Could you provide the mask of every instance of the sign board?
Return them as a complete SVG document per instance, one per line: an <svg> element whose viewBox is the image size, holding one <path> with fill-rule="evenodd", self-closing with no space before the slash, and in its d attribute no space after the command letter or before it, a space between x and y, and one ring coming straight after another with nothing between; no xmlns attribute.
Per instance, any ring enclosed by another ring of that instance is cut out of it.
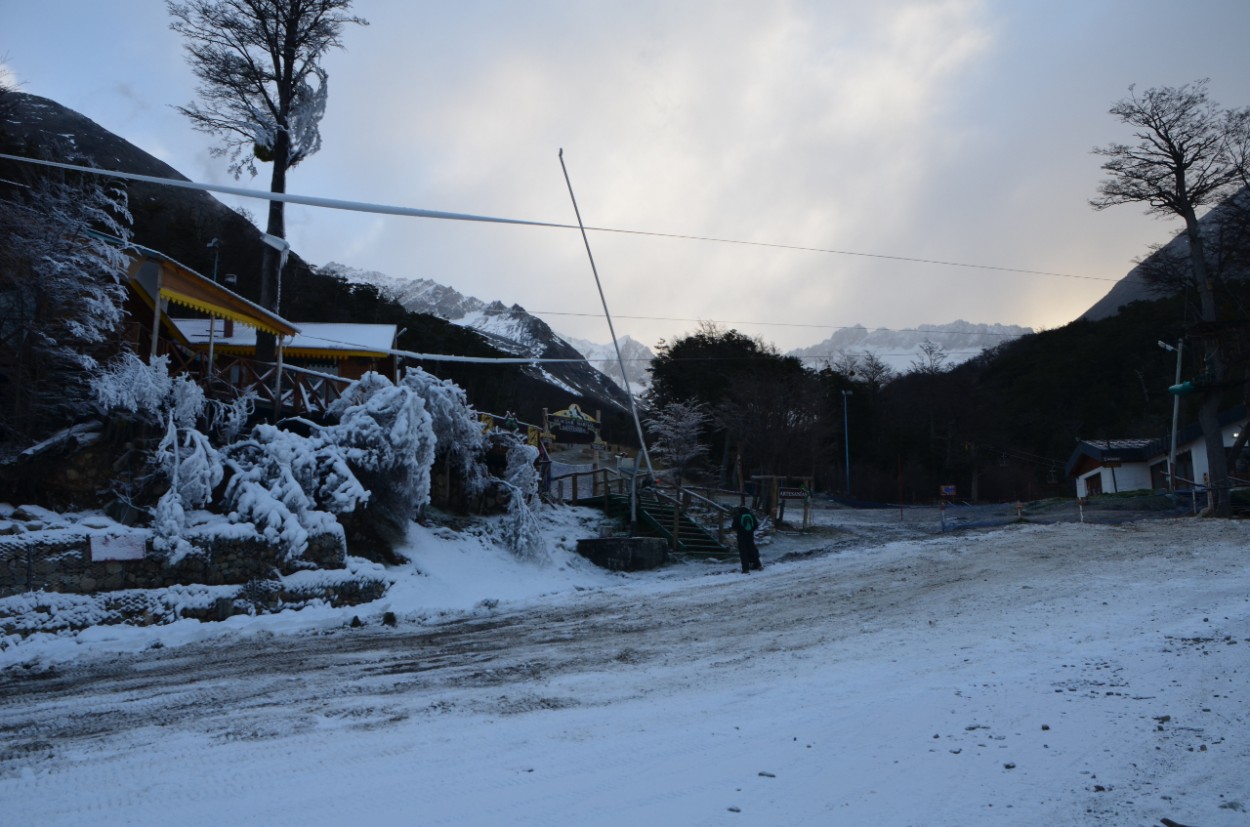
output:
<svg viewBox="0 0 1250 827"><path fill-rule="evenodd" d="M112 561L143 560L146 554L146 540L144 535L138 534L130 534L114 536L92 534L90 538L91 562Z"/></svg>
<svg viewBox="0 0 1250 827"><path fill-rule="evenodd" d="M957 485L944 484L940 486L939 495L943 497L953 497L957 496Z"/></svg>
<svg viewBox="0 0 1250 827"><path fill-rule="evenodd" d="M548 415L547 420L547 427L563 442L591 442L596 440L598 420L583 412L577 404L570 404L568 408Z"/></svg>
<svg viewBox="0 0 1250 827"><path fill-rule="evenodd" d="M778 497L781 499L805 499L809 496L805 488L785 487L778 488Z"/></svg>
<svg viewBox="0 0 1250 827"><path fill-rule="evenodd" d="M1117 468L1122 466L1122 461L1120 457L1104 457L1102 463L1103 466L1109 468Z"/></svg>

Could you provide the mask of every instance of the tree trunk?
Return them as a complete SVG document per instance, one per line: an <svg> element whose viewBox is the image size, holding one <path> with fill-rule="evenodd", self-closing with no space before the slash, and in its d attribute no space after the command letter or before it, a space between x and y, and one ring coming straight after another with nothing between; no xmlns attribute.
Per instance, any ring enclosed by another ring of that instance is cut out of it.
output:
<svg viewBox="0 0 1250 827"><path fill-rule="evenodd" d="M260 303L265 309L277 312L281 273L281 256L279 251L266 244L262 261ZM290 154L289 135L283 130L279 130L274 146L273 169L270 192L280 194L285 193L287 165ZM270 200L266 233L279 238L285 238L284 201ZM273 334L257 331L256 360L266 362L276 362L276 343Z"/></svg>
<svg viewBox="0 0 1250 827"><path fill-rule="evenodd" d="M1208 482L1211 499L1213 516L1226 517L1231 516L1231 502L1227 460L1219 418L1222 393L1217 389L1206 391L1199 410L1199 421L1205 442L1208 465ZM1209 324L1219 320L1213 285L1206 266L1204 244L1198 220L1194 211L1189 209L1183 213L1190 249L1190 261L1191 273L1199 295L1202 321ZM1209 384L1218 387L1225 379L1224 361L1220 351L1218 339L1210 338L1204 340L1204 375Z"/></svg>
<svg viewBox="0 0 1250 827"><path fill-rule="evenodd" d="M1211 392L1203 399L1198 416L1206 444L1206 453L1209 467L1208 476L1213 516L1224 517L1231 516L1231 502L1227 461L1219 419L1219 412L1222 394L1218 392Z"/></svg>

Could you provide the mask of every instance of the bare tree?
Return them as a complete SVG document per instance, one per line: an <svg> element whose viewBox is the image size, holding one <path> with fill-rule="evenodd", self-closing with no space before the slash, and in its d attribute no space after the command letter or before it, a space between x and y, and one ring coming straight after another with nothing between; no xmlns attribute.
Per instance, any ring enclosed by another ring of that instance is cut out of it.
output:
<svg viewBox="0 0 1250 827"><path fill-rule="evenodd" d="M870 388L874 393L893 380L897 372L887 363L874 353L866 350L863 355L860 374L857 378L861 378Z"/></svg>
<svg viewBox="0 0 1250 827"><path fill-rule="evenodd" d="M255 160L273 163L270 192L285 193L287 171L321 148L319 126L327 100L327 74L319 62L330 48L342 48L340 33L347 24L368 25L365 19L348 14L353 0L166 0L173 30L185 37L188 60L197 79L200 102L177 108L201 131L222 137L216 154L230 159L230 169L237 177L245 170L256 176ZM276 310L278 277L283 257L276 248L266 246L262 268L261 305ZM274 200L269 203L267 234L285 239L284 203ZM273 359L273 336L258 337L257 358Z"/></svg>
<svg viewBox="0 0 1250 827"><path fill-rule="evenodd" d="M926 338L920 346L918 358L911 362L911 372L930 376L934 376L943 373L946 369L945 364L948 358L946 351L938 344Z"/></svg>
<svg viewBox="0 0 1250 827"><path fill-rule="evenodd" d="M1223 202L1244 184L1250 155L1250 109L1224 110L1208 98L1205 79L1178 87L1163 87L1146 90L1140 96L1130 86L1130 96L1114 104L1109 113L1134 129L1135 144L1112 143L1093 151L1107 159L1101 167L1111 175L1099 185L1099 196L1089 202L1096 210L1127 203L1146 204L1148 213L1179 216L1185 222L1190 272L1198 294L1202 321L1209 326L1220 320L1213 274L1209 267L1197 211ZM1224 517L1231 513L1227 463L1219 420L1221 389L1227 374L1219 337L1203 336L1207 386L1198 414L1206 443L1214 512Z"/></svg>
<svg viewBox="0 0 1250 827"><path fill-rule="evenodd" d="M702 441L702 432L709 419L706 406L698 402L672 402L654 413L646 422L654 437L651 453L670 462L677 474L676 484L680 486L683 477L694 462L705 457L708 449Z"/></svg>

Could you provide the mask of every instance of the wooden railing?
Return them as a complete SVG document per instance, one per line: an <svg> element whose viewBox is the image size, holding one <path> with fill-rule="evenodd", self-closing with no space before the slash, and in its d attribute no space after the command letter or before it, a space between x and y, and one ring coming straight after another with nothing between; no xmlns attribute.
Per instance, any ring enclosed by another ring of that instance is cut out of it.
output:
<svg viewBox="0 0 1250 827"><path fill-rule="evenodd" d="M168 357L171 373L188 375L204 388L210 398L232 401L251 391L260 406L276 410L280 416L319 416L324 414L332 403L340 398L351 380L291 365L282 364L281 381L277 382L277 365L239 356L215 355L211 368L205 354L178 346L162 339L157 353Z"/></svg>
<svg viewBox="0 0 1250 827"><path fill-rule="evenodd" d="M593 500L612 494L629 494L630 478L612 469L605 468L571 473L551 478L547 487L547 494L558 502L565 502L575 505L588 500Z"/></svg>

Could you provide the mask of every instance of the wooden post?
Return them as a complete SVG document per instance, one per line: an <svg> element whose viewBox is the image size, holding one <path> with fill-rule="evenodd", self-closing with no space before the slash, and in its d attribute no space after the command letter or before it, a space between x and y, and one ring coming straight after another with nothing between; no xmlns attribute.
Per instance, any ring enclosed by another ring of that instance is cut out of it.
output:
<svg viewBox="0 0 1250 827"><path fill-rule="evenodd" d="M154 315L153 320L149 362L151 362L156 358L157 354L159 331L161 318L161 300L160 295L162 279L162 269L157 267L154 293L152 297L154 302Z"/></svg>
<svg viewBox="0 0 1250 827"><path fill-rule="evenodd" d="M279 336L277 346L277 359L274 383L274 420L275 424L281 417L281 383L283 359L283 336Z"/></svg>
<svg viewBox="0 0 1250 827"><path fill-rule="evenodd" d="M215 319L210 312L209 318L210 328L210 343L208 362L208 374L207 378L210 384L210 390L214 374L215 338Z"/></svg>

